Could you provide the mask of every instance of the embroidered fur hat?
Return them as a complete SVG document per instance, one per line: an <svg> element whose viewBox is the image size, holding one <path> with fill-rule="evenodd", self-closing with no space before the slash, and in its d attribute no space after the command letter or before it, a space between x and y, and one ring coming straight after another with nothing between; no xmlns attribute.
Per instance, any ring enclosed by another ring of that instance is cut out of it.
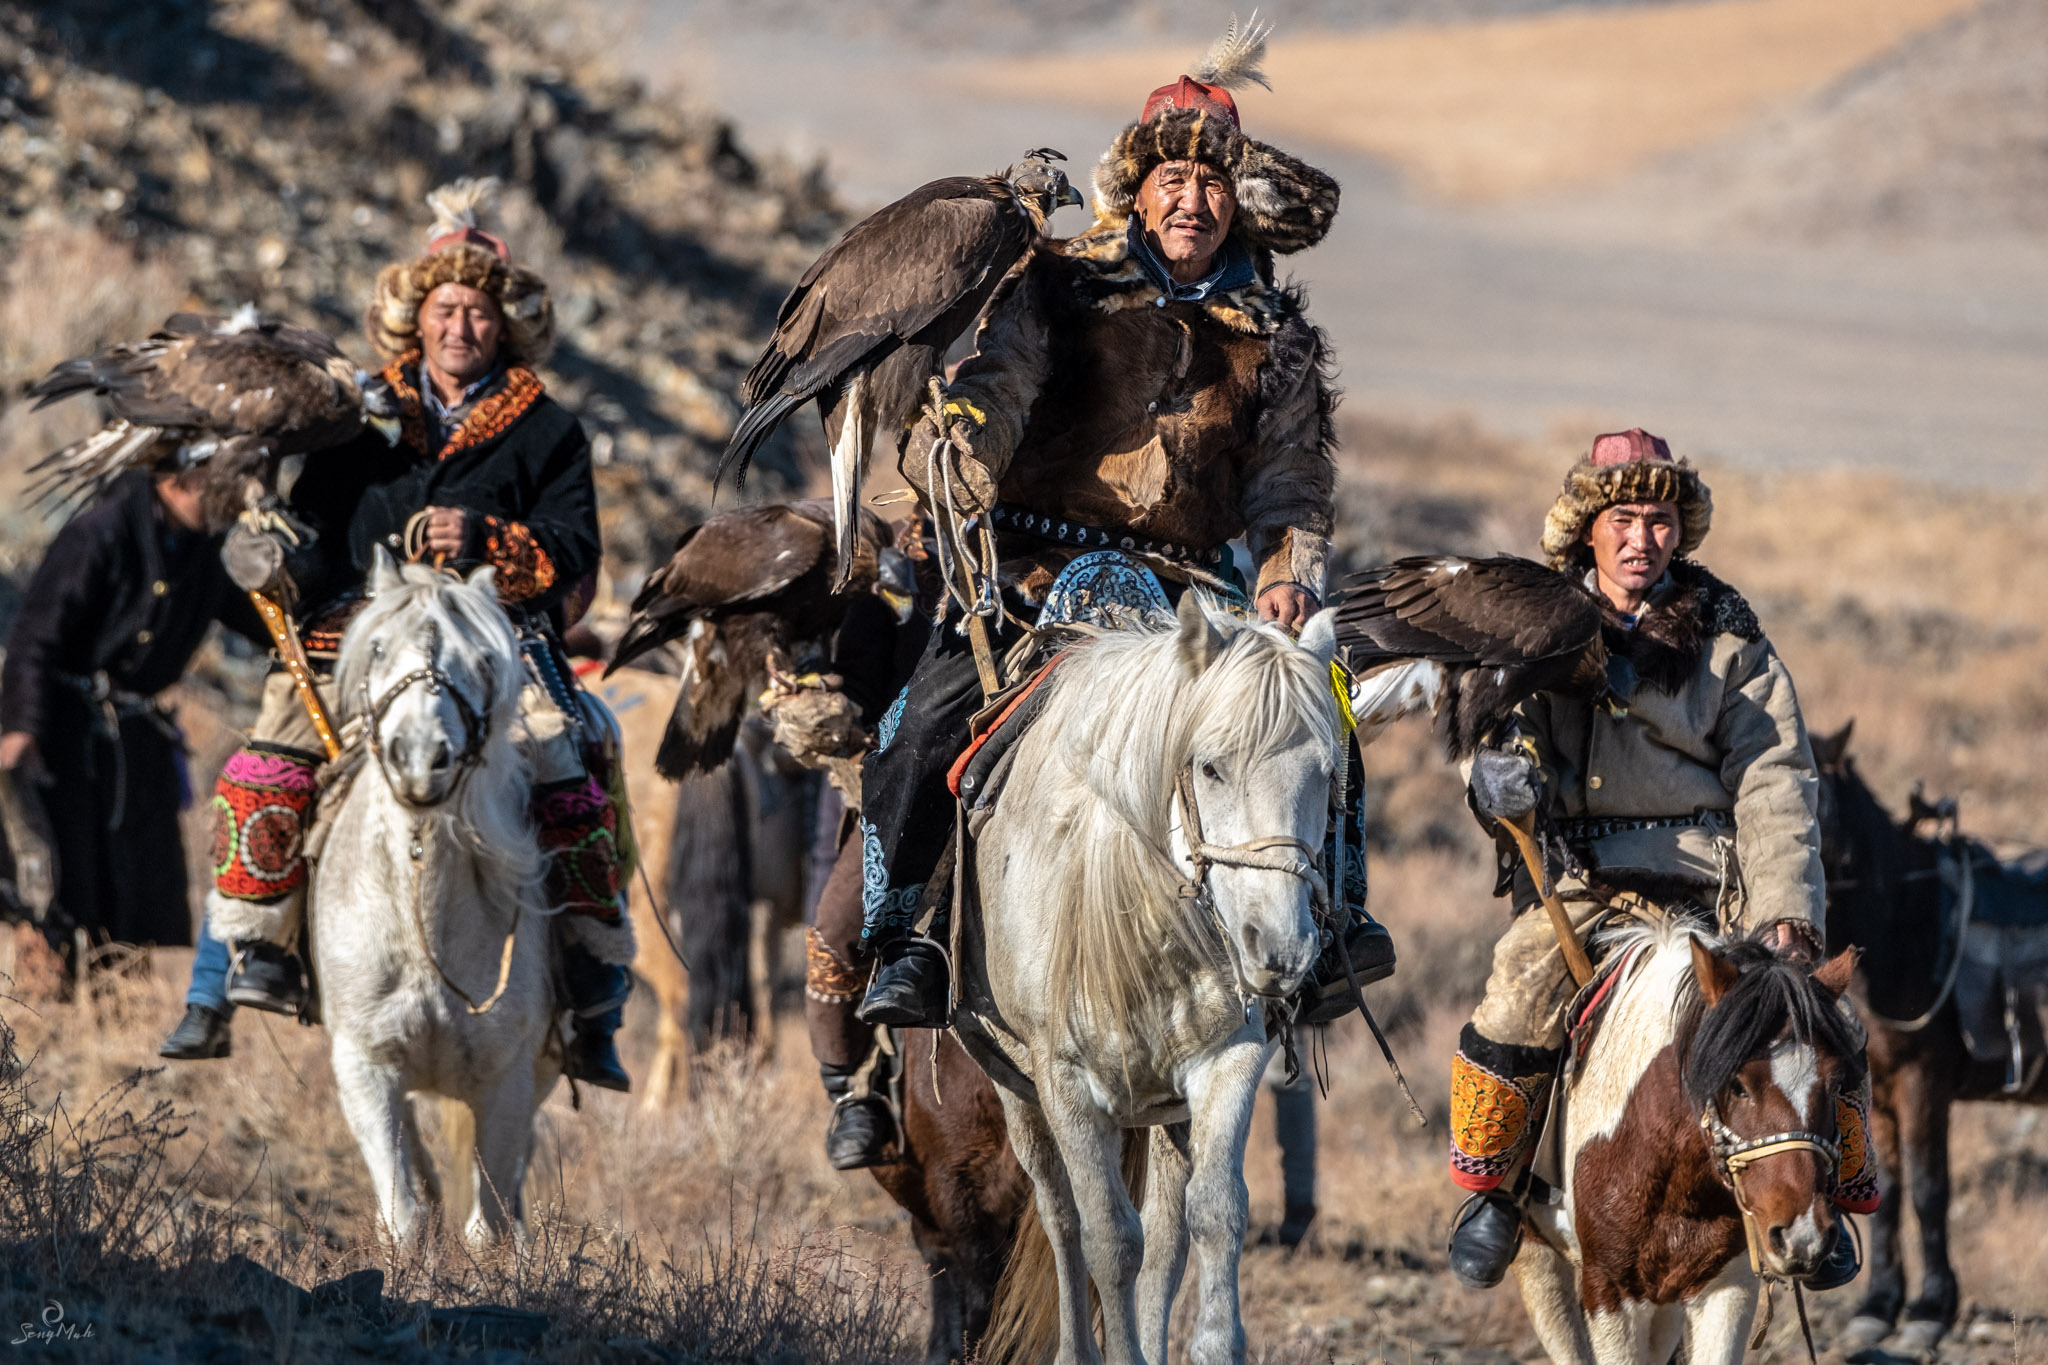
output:
<svg viewBox="0 0 2048 1365"><path fill-rule="evenodd" d="M429 193L427 200L435 215L425 254L411 261L388 265L379 273L364 323L370 342L388 360L419 348L418 312L428 295L441 284L458 283L478 289L498 301L505 323L500 345L504 360L530 366L544 358L554 342L555 322L548 286L536 272L512 264L505 241L480 227L477 218L496 199L497 179L461 179Z"/></svg>
<svg viewBox="0 0 2048 1365"><path fill-rule="evenodd" d="M1325 236L1338 206L1339 186L1329 175L1243 134L1232 90L1249 83L1268 84L1261 69L1271 25L1260 25L1254 17L1242 27L1235 18L1191 74L1151 92L1137 121L1127 126L1101 158L1094 173L1097 220L1115 222L1129 217L1145 177L1163 161L1200 161L1231 176L1238 207L1230 232L1252 247L1283 255L1313 246Z"/></svg>
<svg viewBox="0 0 2048 1365"><path fill-rule="evenodd" d="M1587 458L1576 463L1566 475L1562 491L1547 515L1540 545L1551 567L1560 571L1582 566L1590 560L1590 548L1582 543L1587 527L1601 511L1621 503L1670 502L1678 506L1680 522L1679 558L1692 556L1707 535L1712 519L1712 495L1694 468L1684 459L1673 460L1667 442L1637 427L1625 432L1598 435Z"/></svg>

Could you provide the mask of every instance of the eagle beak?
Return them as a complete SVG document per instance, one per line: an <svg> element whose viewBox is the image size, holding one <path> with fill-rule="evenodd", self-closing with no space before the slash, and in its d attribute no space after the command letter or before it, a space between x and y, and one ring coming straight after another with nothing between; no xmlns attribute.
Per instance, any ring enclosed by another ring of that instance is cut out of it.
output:
<svg viewBox="0 0 2048 1365"><path fill-rule="evenodd" d="M369 425L383 435L389 445L395 447L399 442L401 435L401 422L395 417L374 415L367 418Z"/></svg>
<svg viewBox="0 0 2048 1365"><path fill-rule="evenodd" d="M912 595L890 587L881 587L878 591L878 596L894 613L898 624L908 623L915 610L915 600Z"/></svg>
<svg viewBox="0 0 2048 1365"><path fill-rule="evenodd" d="M1055 209L1068 206L1079 207L1084 206L1085 200L1081 193L1070 183L1063 183L1060 191L1055 198Z"/></svg>

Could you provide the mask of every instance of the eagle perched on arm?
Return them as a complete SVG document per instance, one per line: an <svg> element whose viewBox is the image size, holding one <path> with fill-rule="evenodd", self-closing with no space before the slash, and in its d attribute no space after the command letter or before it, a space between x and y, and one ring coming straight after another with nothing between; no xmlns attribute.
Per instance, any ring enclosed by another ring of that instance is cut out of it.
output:
<svg viewBox="0 0 2048 1365"><path fill-rule="evenodd" d="M840 587L854 562L855 506L876 437L903 442L953 342L973 323L1001 281L1038 239L1054 210L1083 201L1054 162L1066 159L1052 149L1035 149L1001 175L944 178L926 184L854 225L808 269L781 305L775 333L742 384L746 409L720 463L719 478L731 471L741 481L755 451L789 413L816 398L830 449Z"/></svg>
<svg viewBox="0 0 2048 1365"><path fill-rule="evenodd" d="M243 514L271 510L279 462L286 456L322 450L351 438L370 420L395 437L398 405L388 386L356 369L324 334L262 318L251 305L226 318L185 312L172 316L152 337L61 362L27 391L40 408L78 394L94 392L111 405L115 419L94 434L59 450L33 466L35 497L58 503L90 501L130 467L205 471L202 505L209 531L221 531Z"/></svg>
<svg viewBox="0 0 2048 1365"><path fill-rule="evenodd" d="M1434 711L1441 736L1453 760L1470 757L1525 698L1543 691L1597 700L1607 693L1607 660L1599 602L1570 576L1514 555L1480 559L1426 556L1406 558L1353 575L1336 609L1337 639L1357 677L1351 700L1365 739L1401 716L1426 708Z"/></svg>
<svg viewBox="0 0 2048 1365"><path fill-rule="evenodd" d="M900 623L913 610L916 588L910 560L895 544L892 528L870 510L859 508L851 559L843 562L835 546L831 503L815 499L738 507L683 532L670 559L650 576L631 606L633 614L605 676L670 640L684 640L684 683L655 761L659 772L672 779L715 768L728 759L748 703L778 674L823 660L852 604L864 593L880 599Z"/></svg>

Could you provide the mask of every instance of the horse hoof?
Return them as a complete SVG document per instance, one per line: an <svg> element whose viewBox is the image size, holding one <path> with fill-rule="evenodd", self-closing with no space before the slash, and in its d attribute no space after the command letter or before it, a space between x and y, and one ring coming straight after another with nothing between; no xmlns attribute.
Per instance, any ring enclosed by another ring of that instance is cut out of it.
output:
<svg viewBox="0 0 2048 1365"><path fill-rule="evenodd" d="M1884 1318L1868 1315L1859 1315L1851 1319L1841 1335L1839 1343L1843 1351L1854 1352L1876 1346L1882 1342L1891 1334L1892 1324Z"/></svg>
<svg viewBox="0 0 2048 1365"><path fill-rule="evenodd" d="M1908 1321L1899 1331L1893 1348L1896 1353L1912 1358L1927 1359L1932 1357L1939 1343L1948 1331L1948 1324L1937 1320L1917 1319Z"/></svg>

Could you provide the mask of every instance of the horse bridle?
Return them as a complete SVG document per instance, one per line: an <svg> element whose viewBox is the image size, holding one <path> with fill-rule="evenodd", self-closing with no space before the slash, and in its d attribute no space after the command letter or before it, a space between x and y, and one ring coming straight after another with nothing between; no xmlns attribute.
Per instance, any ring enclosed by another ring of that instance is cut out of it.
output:
<svg viewBox="0 0 2048 1365"><path fill-rule="evenodd" d="M1192 761L1182 767L1174 791L1181 807L1190 861L1194 868L1193 880L1184 880L1180 892L1183 899L1205 901L1209 868L1217 866L1290 873L1309 884L1313 906L1319 919L1327 919L1331 892L1317 872L1317 854L1305 841L1289 836L1265 836L1230 845L1216 845L1205 840L1194 786Z"/></svg>
<svg viewBox="0 0 2048 1365"><path fill-rule="evenodd" d="M454 702L464 730L464 745L454 756L457 781L480 760L490 734L490 714L494 701L488 683L483 708L479 708L466 697L444 670L435 665L428 665L403 674L373 701L370 695L368 678L360 684L365 743L381 765L383 761L380 725L383 717L401 694L416 683L426 683L430 695L438 695L445 689Z"/></svg>
<svg viewBox="0 0 2048 1365"><path fill-rule="evenodd" d="M1715 1173L1729 1189L1742 1216L1752 1272L1764 1277L1755 1219L1742 1186L1742 1175L1749 1166L1773 1155L1807 1150L1824 1158L1831 1172L1840 1165L1840 1145L1809 1130L1787 1130L1745 1140L1726 1125L1711 1101L1700 1116L1700 1126L1709 1143Z"/></svg>

